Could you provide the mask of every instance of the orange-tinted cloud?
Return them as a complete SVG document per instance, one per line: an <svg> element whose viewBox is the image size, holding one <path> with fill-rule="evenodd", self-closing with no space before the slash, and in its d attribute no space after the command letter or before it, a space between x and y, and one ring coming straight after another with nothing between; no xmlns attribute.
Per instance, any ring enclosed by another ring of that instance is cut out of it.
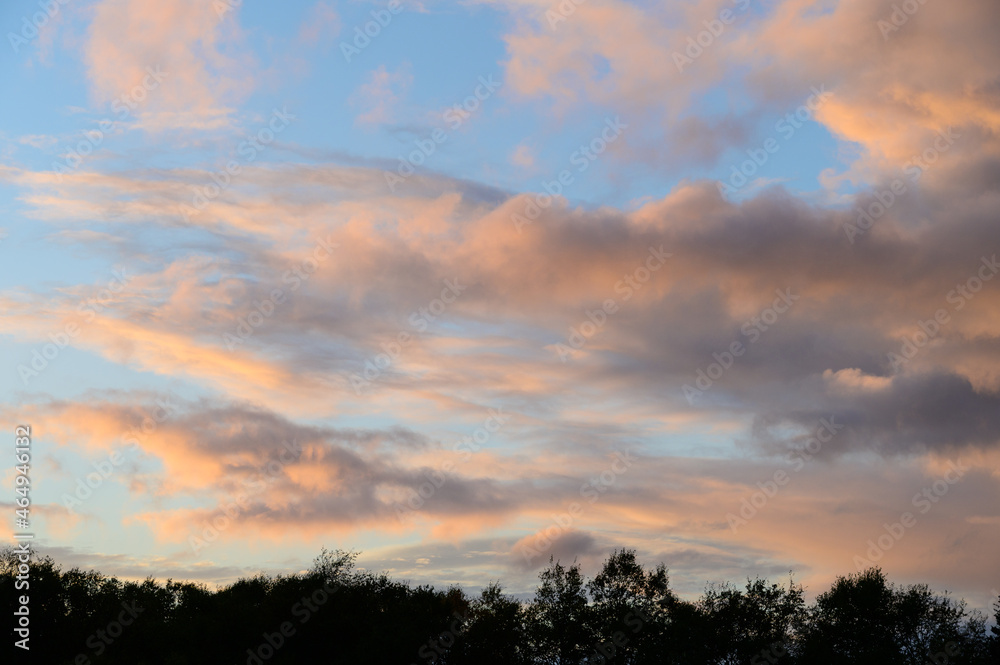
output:
<svg viewBox="0 0 1000 665"><path fill-rule="evenodd" d="M230 125L235 103L245 97L253 87L249 56L241 47L243 38L238 23L238 10L234 5L187 0L166 3L149 0L103 0L95 6L85 51L94 100L100 105L111 104L114 111L136 105L135 113L143 127L151 131L171 129L215 129ZM149 69L162 71L165 78L155 89L136 96L131 92L148 83Z"/></svg>

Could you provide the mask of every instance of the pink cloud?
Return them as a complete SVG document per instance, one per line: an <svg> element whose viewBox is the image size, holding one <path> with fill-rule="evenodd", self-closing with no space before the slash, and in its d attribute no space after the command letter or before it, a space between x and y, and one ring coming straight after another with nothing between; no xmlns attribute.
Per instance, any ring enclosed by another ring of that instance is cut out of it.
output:
<svg viewBox="0 0 1000 665"><path fill-rule="evenodd" d="M215 129L230 125L235 104L253 89L252 58L242 48L243 37L237 22L238 11L230 9L220 15L214 4L190 0L166 3L149 0L101 0L95 8L85 51L93 99L100 105L111 105L116 113L127 105L144 128L155 131L170 129ZM162 72L163 82L154 89L149 89L150 70ZM145 84L146 92L136 94Z"/></svg>

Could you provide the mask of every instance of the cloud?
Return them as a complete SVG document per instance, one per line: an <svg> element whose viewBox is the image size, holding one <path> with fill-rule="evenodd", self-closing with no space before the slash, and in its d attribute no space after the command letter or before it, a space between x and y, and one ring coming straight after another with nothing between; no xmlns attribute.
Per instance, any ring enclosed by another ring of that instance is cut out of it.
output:
<svg viewBox="0 0 1000 665"><path fill-rule="evenodd" d="M310 8L304 21L299 31L299 39L308 45L316 45L322 40L332 40L339 35L341 28L340 18L335 9L326 2L318 1Z"/></svg>
<svg viewBox="0 0 1000 665"><path fill-rule="evenodd" d="M422 558L460 568L461 543L475 543L474 569L532 573L511 563L510 554L525 534L541 534L607 463L606 450L634 447L644 460L615 483L553 547L562 556L596 560L612 546L631 545L683 568L677 579L693 590L715 566L727 575L804 568L808 581L852 569L851 558L956 458L973 469L884 560L906 576L945 569L973 588L996 569L995 515L1000 467L1000 284L993 269L1000 246L996 210L999 167L996 8L982 3L928 4L899 31L884 39L876 23L892 4L843 0L816 12L815 3L793 0L748 10L682 72L672 58L722 5L699 2L651 7L591 0L551 30L543 2L513 3L503 85L517 102L562 120L611 109L634 127L613 155L624 176L652 164L660 174L714 166L730 151L758 145L758 129L823 86L834 94L814 115L843 151L820 178L826 192L806 198L760 180L739 202L724 199L713 182L685 179L627 207L588 207L419 169L390 197L383 174L395 161L279 142L231 179L200 215L179 213L220 171L206 163L90 161L64 176L19 165L0 166L0 178L18 191L23 212L58 242L72 241L109 269L125 264L130 283L88 318L78 308L104 290L102 283L42 283L3 290L5 334L19 343L13 365L29 365L70 322L80 326L72 347L194 394L140 443L145 457L121 476L136 501L126 518L164 543L183 544L273 464L268 482L248 499L223 538L235 545L278 536L316 545L324 538L380 532L405 541L398 570L419 571ZM138 125L150 130L176 125L213 130L201 145L228 156L238 106L257 85L235 10L218 17L210 4L113 1L96 4L84 57L95 102L105 104L140 85L146 67L161 64L169 76L137 109ZM87 456L103 453L146 416L138 392L51 400L20 395L17 414L45 424L44 435ZM800 450L823 417L845 428L738 534L725 517ZM408 67L374 69L354 98L360 124L393 125L413 79ZM497 407L512 419L467 460L454 449ZM303 40L320 43L339 29L334 10L317 3L301 28ZM433 493L401 520L397 508L430 483ZM857 237L847 233L876 202L884 209ZM530 169L535 153L519 145L511 163ZM301 442L301 456L281 460L283 440ZM950 127L959 137L946 152L934 145ZM882 203L896 178L906 191ZM32 135L21 140L40 149L50 140ZM448 285L458 283L459 296L445 303ZM319 242L337 248L319 261Z"/></svg>
<svg viewBox="0 0 1000 665"><path fill-rule="evenodd" d="M593 554L597 548L595 537L588 532L572 529L563 531L547 540L544 529L521 539L514 544L510 555L512 565L523 570L537 570L546 566L550 557L568 566L583 556ZM525 548L533 549L538 547L541 538L546 540L542 541L551 545L542 549L542 556L526 557L522 554Z"/></svg>
<svg viewBox="0 0 1000 665"><path fill-rule="evenodd" d="M390 124L396 121L397 106L405 97L413 82L413 77L405 63L398 71L391 72L383 65L371 72L368 79L351 98L351 104L365 110L354 119L359 125L381 125Z"/></svg>
<svg viewBox="0 0 1000 665"><path fill-rule="evenodd" d="M606 554L618 546L637 547L647 561L668 563L675 586L695 594L706 581L793 570L812 588L823 588L834 573L852 570L852 556L867 549L866 539L880 535L881 524L911 510L919 521L881 563L893 574L920 579L929 571L962 565L966 585L996 567L986 553L995 550L996 533L983 518L983 505L996 505L1000 474L998 450L887 461L861 457L833 464L819 456L798 467L780 458L714 459L657 454L643 457L593 502L580 494L580 484L608 467L608 459L590 459L571 449L564 455L508 456L502 470L479 476L478 456L464 463L412 429L368 429L304 425L250 405L209 400L185 401L170 395L109 393L74 401L34 401L17 405L18 417L39 424L34 439L62 446L80 446L98 456L119 446L122 434L139 427L158 402L171 408L154 430L137 435L142 456L135 470L120 470L132 496L123 520L129 525L145 525L160 543L181 546L174 554L142 564L152 575L190 569L190 540L228 511L232 517L217 539L218 548L276 538L314 548L352 533L375 531L406 539L412 545L368 553L373 565L410 577L420 566L416 558L430 559L441 576L464 583L501 574L519 593L532 588L532 574L552 555L567 563L577 558L593 574ZM457 465L414 516L435 529L398 521L392 492L407 491L428 483L445 459ZM780 468L790 478L735 531L726 520ZM910 500L941 477L952 462L966 469L959 483L925 512ZM199 579L227 580L232 573L212 563L213 550L202 550ZM525 542L538 546L542 534L552 543L531 565L517 558ZM569 528L554 526L574 500L581 506ZM977 544L973 549L946 547L955 538Z"/></svg>
<svg viewBox="0 0 1000 665"><path fill-rule="evenodd" d="M524 168L531 168L534 164L534 156L530 147L522 144L518 146L510 156L510 161L513 165Z"/></svg>
<svg viewBox="0 0 1000 665"><path fill-rule="evenodd" d="M935 450L957 455L966 447L996 447L1000 442L1000 391L976 391L966 377L940 372L915 375L900 375L874 382L879 387L873 391L869 386L854 384L858 387L846 395L840 391L815 397L807 408L777 409L759 414L755 428L757 434L790 425L813 430L821 418L835 415L847 430L846 434L838 436L833 451L842 453L853 449L874 450L890 455Z"/></svg>
<svg viewBox="0 0 1000 665"><path fill-rule="evenodd" d="M393 402L415 411L428 402L469 413L468 405L530 399L554 416L566 408L556 396L572 385L591 384L598 393L635 395L631 408L644 409L652 395L669 414L691 410L682 390L737 341L747 349L693 406L701 414L719 409L747 417L860 409L868 446L895 455L883 429L898 419L872 411L890 406L879 401L917 375L961 393L959 382L988 409L1000 379L991 362L1000 348L994 325L1000 294L990 266L1000 239L989 212L976 204L975 181L919 180L920 196L898 201L858 242L850 243L843 231L856 214L809 205L775 187L741 204L724 201L710 183L689 183L632 211L572 209L559 198L526 227L515 228L514 215L523 213L536 197L524 194L503 199L440 176L414 177L409 195L386 199L380 170L329 165L249 166L195 227L229 244L225 250L149 266L123 300L82 331L79 344L117 362L127 361L166 375L187 375L236 396L301 414L325 404L390 410ZM99 209L114 223L170 229L179 222L162 203L209 174L180 170L133 175L81 172L58 181L45 174L7 168L6 176L30 192L24 199L49 223L72 223ZM26 341L43 337L78 304L79 296L39 294L10 323L11 332ZM350 381L402 331L412 336L366 396L357 395ZM224 340L275 288L284 289L285 300L235 348ZM975 431L941 424L951 435L933 435L934 444L994 446L997 425L987 418ZM932 340L902 365L892 358L941 311L949 316ZM557 345L568 348L609 298L616 308L563 363ZM443 314L424 316L448 280L467 286ZM906 221L915 209L946 207L948 219L913 230ZM794 306L773 320L759 318L775 301L777 292L795 295ZM315 267L308 264L320 238L341 248ZM645 268L652 251L672 254L656 272ZM270 222L276 218L290 220L280 229Z"/></svg>
<svg viewBox="0 0 1000 665"><path fill-rule="evenodd" d="M134 112L140 125L148 131L217 129L230 126L235 108L253 89L252 58L244 47L242 34L237 22L238 10L229 5L188 0L166 3L149 0L101 0L95 7L84 51L94 102L101 106L110 105L117 114L119 108L112 103L138 105ZM147 80L150 69L163 72L164 82L140 98L131 94Z"/></svg>
<svg viewBox="0 0 1000 665"><path fill-rule="evenodd" d="M41 150L50 147L59 141L56 137L48 135L27 135L19 138L18 142Z"/></svg>
<svg viewBox="0 0 1000 665"><path fill-rule="evenodd" d="M260 567L244 567L229 565L218 565L202 562L183 562L166 555L150 556L104 553L97 553L84 548L46 544L41 544L35 548L39 556L51 556L64 571L76 568L87 570L96 570L106 575L114 575L121 579L140 582L150 577L162 582L171 579L216 584L229 584L260 571Z"/></svg>
<svg viewBox="0 0 1000 665"><path fill-rule="evenodd" d="M949 6L921 7L919 14L886 39L877 24L893 13L892 3L842 0L819 12L806 0L787 0L762 7L748 3L689 2L665 7L636 5L622 0L578 5L567 15L548 2L496 1L517 19L505 39L508 54L504 76L511 94L548 103L559 117L593 105L618 112L638 128L627 137L630 161L651 164L670 173L689 174L691 165L712 166L727 149L746 149L761 119L782 116L806 99L814 86L823 86L834 95L817 113L816 120L847 145L854 144L861 149L845 170L832 164L823 185L839 189L845 182L871 184L891 170L898 170L933 143L937 132L964 126L978 137L960 148L964 153L984 150L979 137L989 137L991 154L997 127L995 65L1000 59L995 40L983 27L997 20L995 5L968 0ZM743 93L739 115L722 111L709 98L717 84ZM722 10L729 10L731 19L714 36L706 32L706 23L718 20ZM976 48L957 51L948 47L957 36ZM701 32L709 36L707 47L690 47Z"/></svg>
<svg viewBox="0 0 1000 665"><path fill-rule="evenodd" d="M158 539L181 543L222 510L239 504L236 537L244 538L253 533L287 533L293 531L315 535L331 529L344 530L367 526L397 531L407 528L398 515L430 478L442 478L431 501L410 514L446 521L511 513L521 501L515 488L524 482L505 482L450 473L445 475L408 458L430 445L425 436L403 428L366 429L301 426L279 415L246 404L180 400L172 396L111 394L77 401L43 401L21 405L20 417L45 424L33 434L62 446L75 445L102 456L136 446L143 456L137 469L120 471L120 482L126 482L137 499L144 502L187 496L211 502L200 508L164 508L131 514L127 521L149 524ZM72 492L76 478L70 478L67 491ZM152 471L151 459L162 467Z"/></svg>

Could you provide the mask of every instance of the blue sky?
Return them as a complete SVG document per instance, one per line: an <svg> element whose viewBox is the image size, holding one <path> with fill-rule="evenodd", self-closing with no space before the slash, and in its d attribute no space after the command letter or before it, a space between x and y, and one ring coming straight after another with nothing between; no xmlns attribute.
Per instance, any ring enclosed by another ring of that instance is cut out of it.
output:
<svg viewBox="0 0 1000 665"><path fill-rule="evenodd" d="M979 30L996 11L975 2L923 7L897 34L883 35L876 23L892 3L795 1L642 3L587 0L551 28L548 2L244 2L223 12L196 0L67 0L27 44L16 38L39 4L17 1L0 7L4 103L0 150L2 349L0 399L8 422L35 426L35 527L43 543L70 561L122 574L227 581L252 569L297 570L323 546L359 549L362 564L413 580L476 586L501 576L519 592L530 588L541 561L523 555L531 548L594 565L616 546L669 565L681 592L698 593L706 581L795 572L815 589L852 570L867 541L921 489L959 461L970 469L910 534L879 561L897 579L940 583L983 605L1000 571L984 554L998 543L997 292L987 277L997 245L995 188L988 175L996 152L995 39ZM728 517L832 416L846 428L741 530ZM901 368L888 356L942 305L950 289L975 278L983 290ZM244 499L209 546L197 539L268 463L276 464L273 481ZM80 506L66 500L90 472L120 451L124 459ZM593 504L581 492L626 449L641 461L615 476ZM930 164L905 194L885 194L914 154ZM124 453L120 436L153 415L159 399L171 412ZM744 353L725 359L751 317L769 322ZM349 51L357 27L375 32L373 12L386 23L363 49ZM952 48L941 20L978 48L976 58ZM857 227L857 210L888 201L871 228ZM581 499L586 510L567 527L552 519ZM691 39L704 45L690 63L675 66ZM475 435L485 441L465 457L453 445ZM690 401L699 370L719 374ZM773 293L789 289L801 299L781 310ZM304 446L292 462L280 458L285 440ZM419 508L399 511L423 489L432 494ZM422 308L435 314L421 330L410 319ZM611 298L616 307L598 322L593 313ZM539 198L562 175L559 195ZM510 415L489 427L491 408ZM516 222L541 202L529 225ZM954 143L934 143L950 127Z"/></svg>

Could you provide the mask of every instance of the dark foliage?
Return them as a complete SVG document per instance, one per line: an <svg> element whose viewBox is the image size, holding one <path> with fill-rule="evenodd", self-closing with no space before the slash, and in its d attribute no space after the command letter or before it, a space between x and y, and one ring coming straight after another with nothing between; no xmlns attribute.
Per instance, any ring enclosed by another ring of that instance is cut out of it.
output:
<svg viewBox="0 0 1000 665"><path fill-rule="evenodd" d="M670 588L666 567L644 568L630 549L614 552L594 579L586 580L579 567L550 560L532 600L524 603L504 594L498 581L470 600L458 587L443 591L396 582L383 575L354 569L355 554L323 551L307 574L247 577L217 590L186 582L125 582L93 571L63 570L49 557L32 559L29 590L15 590L18 560L10 549L0 552L0 595L11 618L19 595L30 595L30 652L12 648L13 631L4 646L15 654L2 662L28 662L49 665L243 665L300 665L306 663L481 665L601 665L605 664L750 665L1000 665L1000 628L946 595L936 595L926 585L895 586L876 568L839 579L807 608L802 586L749 579L743 589L729 584L709 587L697 602L682 601ZM1000 597L993 608L1000 616Z"/></svg>

